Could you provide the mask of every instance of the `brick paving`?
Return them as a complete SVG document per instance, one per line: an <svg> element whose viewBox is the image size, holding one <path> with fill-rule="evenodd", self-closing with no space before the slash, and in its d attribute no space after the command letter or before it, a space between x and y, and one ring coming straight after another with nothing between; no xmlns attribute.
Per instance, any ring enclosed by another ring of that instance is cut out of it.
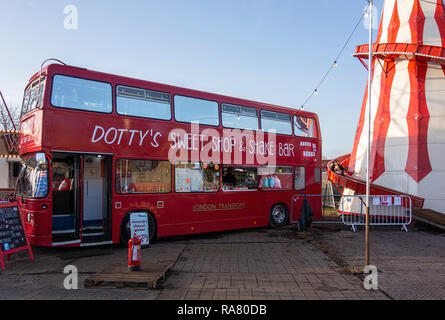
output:
<svg viewBox="0 0 445 320"><path fill-rule="evenodd" d="M395 228L374 228L370 234L370 263L378 268L378 282L379 288L392 298L399 300L445 300L445 233L418 231L414 229L407 233ZM363 267L364 261L363 257L365 248L364 241L364 232L360 231L356 233L344 230L339 232L328 232L320 230L321 241L335 249L339 256L353 268Z"/></svg>
<svg viewBox="0 0 445 320"><path fill-rule="evenodd" d="M185 247L173 269L172 273L164 284L158 299L217 300L261 300L356 299L387 299L380 291L369 291L364 289L361 281L353 275L345 273L340 267L319 250L303 239L295 238L292 228L280 230L264 229L225 233L217 239L196 238L185 242Z"/></svg>
<svg viewBox="0 0 445 320"><path fill-rule="evenodd" d="M378 231L372 233L373 245L373 260L379 269L379 290L365 290L361 279L350 273L335 259L326 254L305 237L295 233L293 226L279 230L267 229L246 230L158 240L142 251L143 261L164 260L173 260L177 262L158 290L99 289L83 289L83 282L90 275L116 263L126 264L127 249L119 246L74 249L68 248L34 248L36 261L30 262L25 253L13 255L13 261L7 263L7 270L0 273L0 299L86 299L209 300L331 300L416 299L443 299L445 265L443 236L427 234L422 232ZM346 231L317 231L319 240L335 249L350 266L361 265L363 253L361 245L363 234ZM64 290L63 285L63 267L69 264L75 265L79 272L79 290Z"/></svg>

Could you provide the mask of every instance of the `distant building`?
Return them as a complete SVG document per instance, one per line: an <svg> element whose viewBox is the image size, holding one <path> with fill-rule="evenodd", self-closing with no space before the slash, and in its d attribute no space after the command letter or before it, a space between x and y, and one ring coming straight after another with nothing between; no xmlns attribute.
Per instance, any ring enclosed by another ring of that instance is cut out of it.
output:
<svg viewBox="0 0 445 320"><path fill-rule="evenodd" d="M21 160L17 158L0 158L0 193L4 189L14 189L20 172L21 164Z"/></svg>

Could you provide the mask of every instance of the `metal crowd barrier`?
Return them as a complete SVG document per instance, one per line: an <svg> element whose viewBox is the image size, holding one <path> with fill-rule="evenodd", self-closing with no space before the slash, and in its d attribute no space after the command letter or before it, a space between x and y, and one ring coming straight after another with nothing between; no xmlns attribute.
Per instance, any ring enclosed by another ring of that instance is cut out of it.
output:
<svg viewBox="0 0 445 320"><path fill-rule="evenodd" d="M374 195L370 197L369 224L373 226L386 225L398 225L402 226L402 230L408 232L407 225L411 224L412 220L412 201L411 197L403 195L380 196ZM357 226L364 226L366 222L365 220L366 214L366 195L344 195L341 199L339 210L344 224L351 226L353 231L357 231Z"/></svg>

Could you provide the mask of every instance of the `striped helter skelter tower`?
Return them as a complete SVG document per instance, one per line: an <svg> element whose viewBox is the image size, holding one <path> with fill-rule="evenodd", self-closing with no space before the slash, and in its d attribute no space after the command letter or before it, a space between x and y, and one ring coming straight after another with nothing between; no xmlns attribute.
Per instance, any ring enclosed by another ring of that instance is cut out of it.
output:
<svg viewBox="0 0 445 320"><path fill-rule="evenodd" d="M445 9L443 0L385 0L377 39L373 47L372 80L370 171L371 183L425 199L424 208L445 213ZM368 95L366 90L354 144L348 167L349 174L362 179L366 179L366 156L368 144ZM358 46L355 56L361 60L367 58L369 51L368 45ZM352 194L353 190L345 190L345 194Z"/></svg>

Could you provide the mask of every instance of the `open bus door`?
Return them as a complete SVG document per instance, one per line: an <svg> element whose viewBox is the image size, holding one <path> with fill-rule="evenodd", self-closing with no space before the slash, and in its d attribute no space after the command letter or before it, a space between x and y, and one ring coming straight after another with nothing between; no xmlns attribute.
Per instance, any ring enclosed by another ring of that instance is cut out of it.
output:
<svg viewBox="0 0 445 320"><path fill-rule="evenodd" d="M51 165L52 175L52 229L53 245L74 243L97 243L111 240L111 170L112 160L111 156L56 153L52 157Z"/></svg>

